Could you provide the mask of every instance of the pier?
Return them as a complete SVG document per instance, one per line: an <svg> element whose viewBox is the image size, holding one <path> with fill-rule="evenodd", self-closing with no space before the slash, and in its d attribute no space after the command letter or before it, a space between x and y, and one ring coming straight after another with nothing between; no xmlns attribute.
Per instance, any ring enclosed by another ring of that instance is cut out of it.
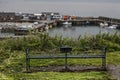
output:
<svg viewBox="0 0 120 80"><path fill-rule="evenodd" d="M100 16L98 17L99 21L104 22L108 22L106 23L113 24L120 25L120 19L112 18Z"/></svg>
<svg viewBox="0 0 120 80"><path fill-rule="evenodd" d="M45 28L54 28L52 27L56 26L56 21L54 20L42 20L44 21L39 21L37 22L41 24L36 25L35 28L37 31L42 31L40 32L44 31Z"/></svg>
<svg viewBox="0 0 120 80"><path fill-rule="evenodd" d="M101 16L97 18L91 17L93 18L84 18L73 20L67 20L67 21L72 23L72 26L76 26L85 25L90 25L88 26L94 25L99 26L100 23L104 23L105 22L109 24L110 25L114 25L112 24L119 25L120 25L120 19L111 18L107 17L101 17ZM66 22L66 20L62 20L60 21L61 20L57 21L57 25L60 26L62 26L62 23L65 22Z"/></svg>
<svg viewBox="0 0 120 80"><path fill-rule="evenodd" d="M72 23L72 26L76 26L87 25L99 25L100 22L99 19L95 19L97 18L93 19L85 19L73 20L67 20L67 21ZM60 20L62 21L57 21L57 25L60 26L64 25L62 23L66 22L66 20Z"/></svg>
<svg viewBox="0 0 120 80"><path fill-rule="evenodd" d="M69 16L66 21L66 17L65 20L63 16L62 19L60 16L59 18L61 19L58 19L58 17L56 18L52 20L51 19L41 20L32 19L34 20L29 19L27 20L19 19L9 20L3 21L5 20L0 20L0 22L3 22L1 23L5 22L20 23L32 23L33 25L32 31L35 31L42 32L48 29L50 29L56 26L63 26L63 23L67 21L68 22L70 22L72 26L100 26L100 23L105 23L105 21L108 25L109 26L113 25L117 25L117 28L115 29L120 29L120 19L113 18L100 16L98 17L77 17L71 18L73 17L69 18L71 16ZM16 33L21 33L21 31L19 32L20 31L16 31ZM12 33L15 33L14 28ZM1 36L1 38L5 37L7 36ZM12 36L8 36L6 37L10 37ZM10 30L11 32L12 27ZM29 31L27 28L28 32L29 32ZM38 24L35 24L36 23ZM6 29L7 31L7 28Z"/></svg>

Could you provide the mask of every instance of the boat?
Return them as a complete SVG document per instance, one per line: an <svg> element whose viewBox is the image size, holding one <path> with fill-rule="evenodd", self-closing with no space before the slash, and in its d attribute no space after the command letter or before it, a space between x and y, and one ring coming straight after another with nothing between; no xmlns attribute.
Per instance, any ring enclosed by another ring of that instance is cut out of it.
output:
<svg viewBox="0 0 120 80"><path fill-rule="evenodd" d="M119 26L117 25L112 25L107 28L114 29L115 29Z"/></svg>
<svg viewBox="0 0 120 80"><path fill-rule="evenodd" d="M104 27L107 27L108 25L108 23L104 22Z"/></svg>
<svg viewBox="0 0 120 80"><path fill-rule="evenodd" d="M72 26L72 23L67 21L63 23L63 26L68 27Z"/></svg>
<svg viewBox="0 0 120 80"><path fill-rule="evenodd" d="M98 24L101 26L99 27L104 27L104 24L102 23Z"/></svg>
<svg viewBox="0 0 120 80"><path fill-rule="evenodd" d="M29 34L29 28L28 28L25 26L17 26L19 27L15 28L14 33L16 35L25 35Z"/></svg>
<svg viewBox="0 0 120 80"><path fill-rule="evenodd" d="M72 23L67 21L62 24L64 25L71 25Z"/></svg>
<svg viewBox="0 0 120 80"><path fill-rule="evenodd" d="M99 27L107 27L108 25L109 24L105 22L103 23L98 24L101 26Z"/></svg>

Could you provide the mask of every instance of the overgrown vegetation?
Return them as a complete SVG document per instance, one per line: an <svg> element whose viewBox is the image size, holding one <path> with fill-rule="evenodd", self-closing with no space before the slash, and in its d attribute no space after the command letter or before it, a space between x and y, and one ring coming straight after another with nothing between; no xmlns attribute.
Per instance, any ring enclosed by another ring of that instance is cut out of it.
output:
<svg viewBox="0 0 120 80"><path fill-rule="evenodd" d="M25 51L28 47L29 48L37 52L40 52L44 54L45 52L54 53L52 52L57 53L55 52L59 51L59 47L64 46L68 46L72 47L74 52L80 51L84 51L91 50L97 47L102 48L103 46L107 47L107 64L112 64L116 65L120 64L119 57L120 59L120 34L114 33L116 34L98 34L95 36L91 36L87 37L87 36L80 38L79 38L75 40L67 38L62 38L62 36L59 36L51 37L47 34L38 34L34 36L32 35L27 37L15 38L8 39L2 40L0 42L0 79L6 80L4 79L15 80L22 80L39 79L48 80L54 80L58 79L63 80L70 80L75 79L86 80L90 79L97 80L95 79L102 80L107 80L111 79L110 75L108 73L104 72L95 72L77 73L61 73L55 72L57 73L51 72L46 72L32 73L28 73L30 74L24 73L26 65L25 64ZM31 63L31 64L36 65L40 64L40 66L53 65L64 65L64 64L63 60L60 59L56 60L52 59L54 60L41 60L43 61L36 60L32 62ZM71 65L83 64L86 65L97 65L97 66L101 65L99 60L95 60L93 61L95 62L91 63L92 60L86 60L70 59L68 63ZM59 62L61 63L58 63ZM64 76L65 75L67 76Z"/></svg>
<svg viewBox="0 0 120 80"><path fill-rule="evenodd" d="M4 41L0 41L0 45L1 49L6 50L14 51L15 50L23 51L27 48L29 48L38 50L42 50L42 51L46 50L50 50L56 48L58 48L62 46L68 46L73 47L74 50L80 50L86 48L90 48L99 47L97 48L107 47L107 51L119 51L120 49L120 34L115 33L115 34L104 33L102 34L98 34L95 36L86 36L82 38L79 37L79 38L75 40L68 38L62 38L62 36L59 36L51 37L47 34L37 34L36 36L32 36L19 38L12 39L14 38L3 40Z"/></svg>

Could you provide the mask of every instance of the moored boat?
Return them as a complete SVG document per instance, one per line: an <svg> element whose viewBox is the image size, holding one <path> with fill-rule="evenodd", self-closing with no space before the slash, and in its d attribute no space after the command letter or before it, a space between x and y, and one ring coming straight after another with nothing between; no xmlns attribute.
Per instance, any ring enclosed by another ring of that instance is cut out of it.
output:
<svg viewBox="0 0 120 80"><path fill-rule="evenodd" d="M15 27L14 34L17 35L25 35L29 34L29 28L28 28L25 26L20 26L16 28Z"/></svg>
<svg viewBox="0 0 120 80"><path fill-rule="evenodd" d="M64 28L65 27L69 27L73 25L72 24L71 22L67 22L67 21L63 23Z"/></svg>
<svg viewBox="0 0 120 80"><path fill-rule="evenodd" d="M71 25L72 23L67 21L62 24L64 25Z"/></svg>
<svg viewBox="0 0 120 80"><path fill-rule="evenodd" d="M99 27L108 27L108 23L105 22L103 23L98 24L101 26Z"/></svg>
<svg viewBox="0 0 120 80"><path fill-rule="evenodd" d="M107 28L114 29L115 29L119 26L117 25L112 25Z"/></svg>

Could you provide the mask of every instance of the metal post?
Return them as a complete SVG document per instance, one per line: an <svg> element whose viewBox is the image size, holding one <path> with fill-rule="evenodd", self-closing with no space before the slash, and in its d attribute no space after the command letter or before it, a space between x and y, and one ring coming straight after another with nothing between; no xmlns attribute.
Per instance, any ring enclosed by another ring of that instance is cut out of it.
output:
<svg viewBox="0 0 120 80"><path fill-rule="evenodd" d="M103 48L103 52L102 63L102 67L105 71L106 69L106 48Z"/></svg>
<svg viewBox="0 0 120 80"><path fill-rule="evenodd" d="M30 64L29 53L29 49L27 49L26 52L26 71L29 71L30 69Z"/></svg>
<svg viewBox="0 0 120 80"><path fill-rule="evenodd" d="M67 51L65 54L65 70L67 70Z"/></svg>

